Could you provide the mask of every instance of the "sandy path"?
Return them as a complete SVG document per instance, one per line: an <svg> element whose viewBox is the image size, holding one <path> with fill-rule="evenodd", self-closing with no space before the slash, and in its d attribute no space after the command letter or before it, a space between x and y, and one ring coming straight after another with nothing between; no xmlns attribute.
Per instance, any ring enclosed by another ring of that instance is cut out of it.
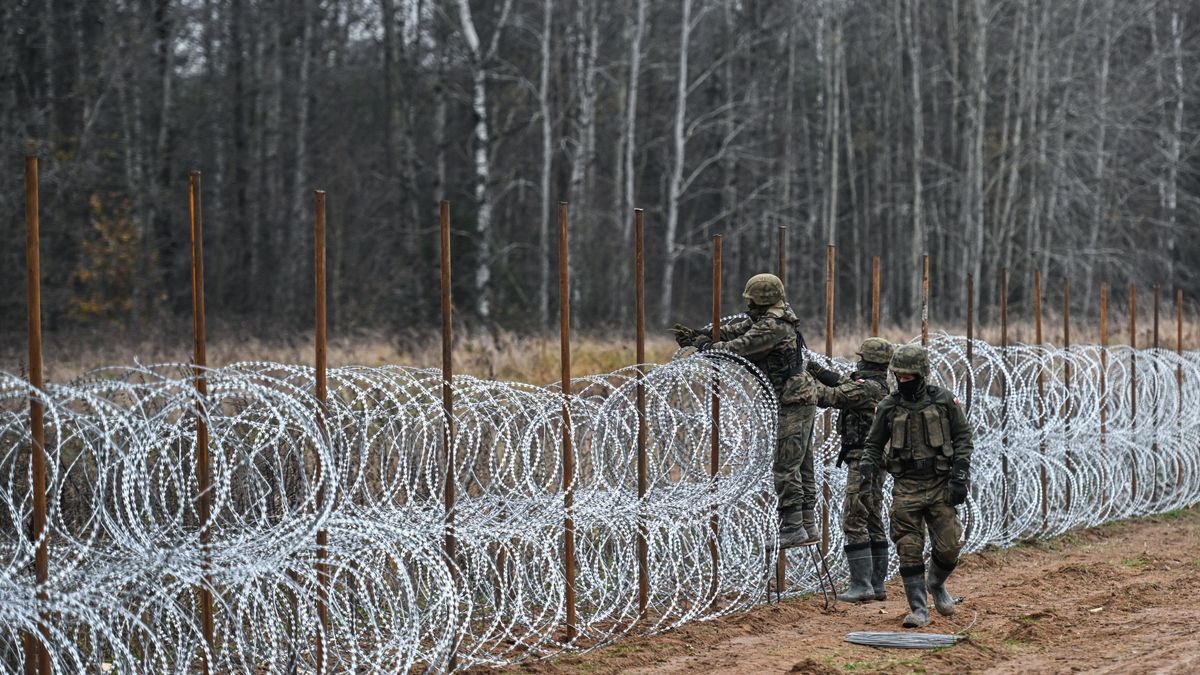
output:
<svg viewBox="0 0 1200 675"><path fill-rule="evenodd" d="M855 606L842 603L825 612L819 597L791 600L720 620L693 625L657 637L625 640L594 653L523 665L518 669L531 672L594 673L741 673L928 672L1051 673L1077 671L1123 673L1200 672L1200 509L1191 509L1153 518L1113 524L1011 549L982 552L965 558L949 584L952 593L966 597L953 621L936 615L929 632L956 632L971 624L967 640L952 648L928 651L863 647L843 642L842 636L855 630L896 631L906 608L898 578L888 584L888 601Z"/></svg>

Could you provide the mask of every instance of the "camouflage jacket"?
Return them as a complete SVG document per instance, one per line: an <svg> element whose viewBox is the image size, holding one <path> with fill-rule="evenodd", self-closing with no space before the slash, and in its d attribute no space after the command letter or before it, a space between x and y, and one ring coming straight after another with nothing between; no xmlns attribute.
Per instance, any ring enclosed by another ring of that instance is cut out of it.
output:
<svg viewBox="0 0 1200 675"><path fill-rule="evenodd" d="M814 380L813 385L813 403L819 407L835 408L841 411L838 421L838 429L843 450L851 450L863 448L875 416L877 404L888 395L886 380L886 373L879 371L856 371L847 376L842 376L835 386L830 387Z"/></svg>
<svg viewBox="0 0 1200 675"><path fill-rule="evenodd" d="M973 435L965 414L958 402L948 390L928 384L914 401L905 400L897 391L879 402L874 420L866 440L862 462L885 468L890 473L903 475L915 460L928 460L934 464L935 472L940 475L949 473L954 463L963 460L969 461L973 452Z"/></svg>
<svg viewBox="0 0 1200 675"><path fill-rule="evenodd" d="M776 394L780 396L790 375L798 346L796 326L800 320L786 303L771 308L765 315L757 320L746 317L722 326L720 332L720 340L712 344L710 348L726 350L746 358L764 373L770 381Z"/></svg>

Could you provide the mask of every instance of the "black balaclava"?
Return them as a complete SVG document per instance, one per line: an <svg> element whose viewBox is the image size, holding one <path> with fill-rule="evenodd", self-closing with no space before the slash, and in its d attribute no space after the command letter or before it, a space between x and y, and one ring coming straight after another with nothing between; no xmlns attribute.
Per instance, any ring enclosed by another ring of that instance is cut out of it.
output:
<svg viewBox="0 0 1200 675"><path fill-rule="evenodd" d="M857 372L882 372L886 373L889 364L881 364L868 362L863 360L859 360L856 365Z"/></svg>
<svg viewBox="0 0 1200 675"><path fill-rule="evenodd" d="M773 305L759 305L751 301L747 301L747 313L751 319L756 321L762 318Z"/></svg>
<svg viewBox="0 0 1200 675"><path fill-rule="evenodd" d="M919 395L923 392L925 385L924 377L918 375L906 382L897 381L897 388L903 398L910 401L915 401Z"/></svg>

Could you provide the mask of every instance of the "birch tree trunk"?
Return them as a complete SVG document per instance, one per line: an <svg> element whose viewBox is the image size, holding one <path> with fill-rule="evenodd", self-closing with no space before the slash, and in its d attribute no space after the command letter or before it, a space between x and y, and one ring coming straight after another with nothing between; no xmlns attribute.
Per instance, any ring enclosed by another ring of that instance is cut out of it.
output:
<svg viewBox="0 0 1200 675"><path fill-rule="evenodd" d="M682 17L680 23L680 41L676 85L676 103L671 135L673 152L667 202L667 213L664 242L665 256L660 304L661 321L665 325L670 322L672 311L673 286L675 267L680 254L676 241L685 164L686 134L685 126L687 111L689 37L691 30L691 20L692 0L682 0Z"/></svg>
<svg viewBox="0 0 1200 675"><path fill-rule="evenodd" d="M840 57L842 35L841 30L841 22L837 16L830 16L832 28L830 43L830 54L825 63L825 79L830 92L826 105L826 144L830 165L826 186L827 194L827 205L825 211L825 226L826 244L837 245L837 232L840 156L839 149L841 117L841 98Z"/></svg>
<svg viewBox="0 0 1200 675"><path fill-rule="evenodd" d="M908 37L908 49L911 71L911 109L913 129L913 147L911 168L912 174L912 208L913 230L911 246L909 275L912 292L912 307L920 308L921 286L919 282L922 266L922 260L927 244L927 237L924 211L922 170L924 163L924 127L921 100L921 62L919 44L914 27L914 17L919 11L919 0L910 0L904 16L906 33Z"/></svg>
<svg viewBox="0 0 1200 675"><path fill-rule="evenodd" d="M576 224L570 247L576 251L582 246L590 246L594 235L590 202L590 179L595 151L596 66L598 47L598 26L595 13L595 3L582 2L577 5L575 21L576 47L575 69L578 86L575 126L576 133L575 152L573 156L568 200L572 202L572 222ZM590 292L589 275L577 273L583 263L582 256L572 253L568 259L572 281L571 286L572 300L577 302Z"/></svg>
<svg viewBox="0 0 1200 675"><path fill-rule="evenodd" d="M1173 65L1173 85L1174 113L1168 145L1168 175L1166 183L1167 236L1166 241L1167 279L1175 279L1175 265L1178 234L1178 179L1180 167L1184 117L1185 96L1182 39L1182 24L1177 3L1171 2L1171 20L1170 18Z"/></svg>
<svg viewBox="0 0 1200 675"><path fill-rule="evenodd" d="M1106 197L1105 186L1108 92L1112 44L1112 22L1114 6L1114 0L1105 0L1102 19L1103 23L1103 35L1098 88L1096 103L1096 115L1097 125L1093 177L1093 209L1086 253L1090 259L1087 266L1085 289L1092 290L1095 279L1097 250L1104 213ZM1089 308L1091 294L1084 296L1089 298Z"/></svg>
<svg viewBox="0 0 1200 675"><path fill-rule="evenodd" d="M962 210L967 216L967 251L964 257L975 280L972 302L975 307L979 307L982 278L982 265L984 249L984 151L985 117L987 97L987 66L986 57L988 18L987 0L971 0L973 21L972 52L970 79L972 86L969 102L969 123L965 128L966 132L963 145L967 150L967 181L966 200ZM966 291L965 284L963 288L964 300Z"/></svg>
<svg viewBox="0 0 1200 675"><path fill-rule="evenodd" d="M637 150L637 124L642 55L642 43L646 25L646 0L633 0L633 11L626 32L631 35L629 45L629 65L625 93L623 121L620 132L620 145L616 202L620 211L617 215L624 252L633 251L633 209L637 206L637 200L635 163ZM615 318L623 316L623 308L629 304L615 285L611 300L610 316ZM625 279L633 277L633 259L626 253L624 260ZM621 283L615 278L614 284Z"/></svg>
<svg viewBox="0 0 1200 675"><path fill-rule="evenodd" d="M633 210L636 204L636 178L635 174L636 134L638 103L638 92L641 69L641 46L646 25L646 0L635 0L635 7L633 31L630 49L630 60L624 121L622 132L622 149L624 162L621 213L617 221L622 224L622 240L628 246L632 241L632 228Z"/></svg>
<svg viewBox="0 0 1200 675"><path fill-rule="evenodd" d="M550 244L551 196L552 152L552 124L549 91L551 60L551 36L553 0L543 0L542 12L541 63L539 86L539 104L541 121L542 157L542 166L540 186L541 213L538 241L538 256L541 282L538 291L538 313L540 326L549 327L549 301L551 278Z"/></svg>
<svg viewBox="0 0 1200 675"><path fill-rule="evenodd" d="M485 53L477 31L468 0L457 0L463 38L471 59L472 71L472 106L474 122L473 137L474 193L476 204L476 227L478 239L474 280L475 296L475 312L483 321L491 317L491 285L493 257L492 226L493 198L491 184L491 163L488 112L487 75L487 63L494 53L512 1L507 2L495 30L490 48Z"/></svg>

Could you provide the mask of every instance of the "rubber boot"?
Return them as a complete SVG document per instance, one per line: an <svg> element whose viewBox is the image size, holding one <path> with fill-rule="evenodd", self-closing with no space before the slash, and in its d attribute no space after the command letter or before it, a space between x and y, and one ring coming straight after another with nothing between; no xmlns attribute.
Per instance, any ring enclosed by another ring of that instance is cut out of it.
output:
<svg viewBox="0 0 1200 675"><path fill-rule="evenodd" d="M885 541L872 541L870 546L872 561L871 583L876 601L886 601L885 583L889 565L889 544Z"/></svg>
<svg viewBox="0 0 1200 675"><path fill-rule="evenodd" d="M846 590L836 596L839 601L857 603L872 600L876 597L871 582L872 559L869 541L864 543L846 545L844 549L850 572L849 584Z"/></svg>
<svg viewBox="0 0 1200 675"><path fill-rule="evenodd" d="M947 591L945 587L946 580L957 565L945 566L939 562L936 557L931 557L927 578L928 590L933 599L936 610L944 616L954 615L956 610L956 601Z"/></svg>
<svg viewBox="0 0 1200 675"><path fill-rule="evenodd" d="M928 598L923 564L909 568L902 568L901 572L907 600L910 608L910 613L903 618L902 626L908 628L919 628L929 625L928 606Z"/></svg>
<svg viewBox="0 0 1200 675"><path fill-rule="evenodd" d="M793 511L780 513L779 547L785 549L808 544L808 535L805 528L802 513Z"/></svg>
<svg viewBox="0 0 1200 675"><path fill-rule="evenodd" d="M819 526L816 522L815 511L811 510L803 510L802 515L803 525L808 538L802 543L806 545L819 543L821 539L821 531Z"/></svg>

